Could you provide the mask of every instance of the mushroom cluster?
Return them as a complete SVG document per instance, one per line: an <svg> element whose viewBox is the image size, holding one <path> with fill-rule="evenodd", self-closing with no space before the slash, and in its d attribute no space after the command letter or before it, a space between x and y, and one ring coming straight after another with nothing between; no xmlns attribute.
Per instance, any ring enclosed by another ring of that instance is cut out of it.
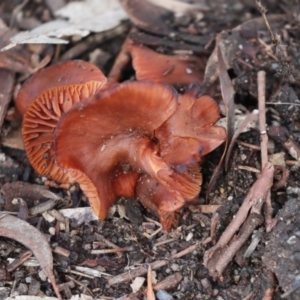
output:
<svg viewBox="0 0 300 300"><path fill-rule="evenodd" d="M201 157L219 146L225 139L225 129L212 125L219 119L219 107L210 96L197 97L198 91L197 85L192 85L184 94L180 94L171 86L158 82L142 80L119 83L107 83L107 79L97 67L87 62L77 60L60 63L49 67L33 75L23 86L16 100L16 107L24 115L22 128L23 140L28 158L37 172L59 183L78 183L87 197L96 215L102 220L106 217L107 211L118 197L138 197L144 206L157 212L164 229L168 230L176 223L178 211L187 203L194 201L199 192L202 181L199 164Z"/></svg>

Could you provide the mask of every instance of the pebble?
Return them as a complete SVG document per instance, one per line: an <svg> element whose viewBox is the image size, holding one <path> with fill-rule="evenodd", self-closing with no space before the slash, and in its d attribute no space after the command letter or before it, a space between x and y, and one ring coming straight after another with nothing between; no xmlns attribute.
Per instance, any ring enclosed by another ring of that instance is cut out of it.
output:
<svg viewBox="0 0 300 300"><path fill-rule="evenodd" d="M186 238L186 241L190 241L193 237L193 233L191 232L189 232Z"/></svg>
<svg viewBox="0 0 300 300"><path fill-rule="evenodd" d="M31 277L26 277L25 280L26 283L31 283Z"/></svg>
<svg viewBox="0 0 300 300"><path fill-rule="evenodd" d="M171 269L175 272L179 270L179 265L177 264L172 264L171 267Z"/></svg>
<svg viewBox="0 0 300 300"><path fill-rule="evenodd" d="M164 290L158 290L156 294L158 300L173 300L174 298Z"/></svg>
<svg viewBox="0 0 300 300"><path fill-rule="evenodd" d="M54 236L56 232L55 228L54 227L50 227L49 230L50 235Z"/></svg>

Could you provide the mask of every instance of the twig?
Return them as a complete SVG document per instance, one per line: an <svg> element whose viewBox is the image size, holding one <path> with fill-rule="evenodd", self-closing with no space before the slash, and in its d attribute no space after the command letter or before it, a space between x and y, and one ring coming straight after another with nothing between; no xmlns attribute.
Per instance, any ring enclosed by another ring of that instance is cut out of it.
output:
<svg viewBox="0 0 300 300"><path fill-rule="evenodd" d="M152 280L152 272L151 265L148 266L147 283L147 300L155 300L155 296L153 291Z"/></svg>
<svg viewBox="0 0 300 300"><path fill-rule="evenodd" d="M157 291L158 290L162 290L160 289L167 290L172 289L178 286L178 285L183 278L183 276L179 273L178 272L168 276L164 279L158 283L154 285L153 284L153 289Z"/></svg>
<svg viewBox="0 0 300 300"><path fill-rule="evenodd" d="M135 249L135 247L133 246L128 246L126 247L110 249L93 250L91 250L91 254L105 254L110 253L127 252L134 251Z"/></svg>
<svg viewBox="0 0 300 300"><path fill-rule="evenodd" d="M252 237L252 240L250 244L244 254L243 257L246 258L250 257L256 248L260 241L262 237L262 232L258 230L255 232L254 233Z"/></svg>
<svg viewBox="0 0 300 300"><path fill-rule="evenodd" d="M216 245L205 252L204 257L204 264L208 269L211 276L216 277L221 276L223 271L229 262L252 232L257 225L261 223L260 213L261 207L265 200L273 182L274 169L273 164L267 163L263 169L257 181L252 186L243 203L234 218L223 233ZM240 233L234 237L235 234L246 220L246 222L240 230ZM248 218L248 215L251 208L251 213Z"/></svg>
<svg viewBox="0 0 300 300"><path fill-rule="evenodd" d="M281 143L283 147L287 150L292 157L297 160L300 161L300 146L290 137L290 133L289 132L285 127L281 126L273 126L269 128L268 133L269 136L276 141Z"/></svg>
<svg viewBox="0 0 300 300"><path fill-rule="evenodd" d="M221 205L218 205L209 204L205 205L200 205L196 206L199 212L204 213L202 214L206 214L215 213L217 209L221 207Z"/></svg>
<svg viewBox="0 0 300 300"><path fill-rule="evenodd" d="M250 236L256 227L262 223L263 221L263 217L259 214L255 213L251 213L245 222L240 230L239 234L233 238L234 239L230 242L229 246L224 248L226 251L224 251L222 256L220 258L217 263L214 271L210 270L210 274L214 274L218 276L222 276L221 275L228 264L232 259L237 252Z"/></svg>
<svg viewBox="0 0 300 300"><path fill-rule="evenodd" d="M266 104L271 105L289 105L296 106L300 106L300 104L298 103L283 102L276 102L278 103L270 102L266 102Z"/></svg>
<svg viewBox="0 0 300 300"><path fill-rule="evenodd" d="M32 252L30 251L26 251L26 252L22 254L19 258L17 258L10 263L7 267L8 268L6 268L8 272L12 272L13 271L18 267L21 265L32 256Z"/></svg>
<svg viewBox="0 0 300 300"><path fill-rule="evenodd" d="M266 130L266 121L265 100L265 91L266 83L265 81L266 75L265 71L259 71L258 74L257 78L258 86L258 96L259 116L259 123L261 138L261 157L262 169L268 161L268 155L267 150L268 138Z"/></svg>
<svg viewBox="0 0 300 300"><path fill-rule="evenodd" d="M172 258L174 259L179 258L188 254L196 250L198 246L199 245L195 244L191 246L180 252L173 255Z"/></svg>
<svg viewBox="0 0 300 300"><path fill-rule="evenodd" d="M121 248L108 240L103 236L97 233L95 233L95 234L99 241L104 242L107 246L112 248L115 249L117 249ZM116 252L118 256L118 257L122 257L122 253L118 251ZM95 251L94 249L93 251Z"/></svg>
<svg viewBox="0 0 300 300"><path fill-rule="evenodd" d="M113 285L131 281L133 279L136 277L142 276L146 274L147 272L147 265L143 265L143 266L137 268L133 270L131 270L122 274L117 275L109 278L108 280L108 284L111 285ZM155 270L167 265L168 264L168 260L159 260L161 261L156 261L150 264L152 269Z"/></svg>
<svg viewBox="0 0 300 300"><path fill-rule="evenodd" d="M145 275L147 272L147 267L148 266L144 265L142 266L137 268L119 275L108 278L108 283L109 285L113 285L131 281L132 279L136 277ZM192 252L197 249L198 245L194 244L186 249L170 257L173 259L179 258ZM155 270L167 265L169 262L169 260L159 260L161 261L156 261L150 264L152 270Z"/></svg>
<svg viewBox="0 0 300 300"><path fill-rule="evenodd" d="M255 145L240 141L239 144L239 145L255 150L259 151L261 150L260 146Z"/></svg>
<svg viewBox="0 0 300 300"><path fill-rule="evenodd" d="M56 253L65 257L69 257L70 255L70 251L60 246L57 246L53 251Z"/></svg>
<svg viewBox="0 0 300 300"><path fill-rule="evenodd" d="M272 43L275 44L276 42L276 40L269 23L266 16L267 9L262 5L260 0L256 0L256 4L258 8L264 19L265 23L266 26L268 31L271 38Z"/></svg>
<svg viewBox="0 0 300 300"><path fill-rule="evenodd" d="M79 266L75 266L76 271L82 272L84 274L89 275L94 277L98 277L100 278L104 276L111 276L113 275L104 272L98 271L98 270L86 267Z"/></svg>
<svg viewBox="0 0 300 300"><path fill-rule="evenodd" d="M261 138L261 163L263 169L268 162L268 136L266 130L266 120L265 101L266 79L266 75L265 71L259 71L257 76L258 88L258 95L259 117L259 123ZM270 232L275 225L276 225L276 221L272 218L273 210L271 200L271 195L270 191L269 191L265 201L266 209L265 215L266 227L266 232Z"/></svg>
<svg viewBox="0 0 300 300"><path fill-rule="evenodd" d="M86 285L72 277L73 276L67 275L66 276L67 278L73 281L78 285L81 286L94 298L93 292L89 289Z"/></svg>
<svg viewBox="0 0 300 300"><path fill-rule="evenodd" d="M39 204L35 206L30 209L29 210L29 214L32 216L36 216L34 215L40 214L46 211L54 208L59 201L60 200L51 199L47 201Z"/></svg>
<svg viewBox="0 0 300 300"><path fill-rule="evenodd" d="M172 238L170 239L169 239L155 243L154 246L158 247L159 246L169 243L179 240L176 238Z"/></svg>
<svg viewBox="0 0 300 300"><path fill-rule="evenodd" d="M257 169L252 167L248 166L239 165L238 168L238 169L247 171L256 173L260 173L260 170Z"/></svg>
<svg viewBox="0 0 300 300"><path fill-rule="evenodd" d="M299 80L299 72L287 61L285 52L282 45L281 38L278 34L274 34L266 16L267 9L262 5L260 0L256 0L256 4L263 18L268 31L270 36L271 41L275 48L275 55L278 59L279 65L280 63L281 68L279 68L277 72L282 78L286 80L290 83L293 83Z"/></svg>

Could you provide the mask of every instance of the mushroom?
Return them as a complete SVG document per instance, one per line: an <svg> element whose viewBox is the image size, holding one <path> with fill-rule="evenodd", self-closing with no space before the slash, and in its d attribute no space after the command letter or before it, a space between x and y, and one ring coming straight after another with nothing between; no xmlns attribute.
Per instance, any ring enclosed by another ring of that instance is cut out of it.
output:
<svg viewBox="0 0 300 300"><path fill-rule="evenodd" d="M55 132L56 154L57 162L60 167L65 169L72 181L78 182L88 198L96 214L100 219L104 219L108 209L118 196L124 196L124 189L129 194L134 195L135 181L140 173L145 172L165 186L171 185L173 180L170 176L174 173L159 155L159 147L153 138L154 130L162 125L175 111L177 107L177 92L169 86L145 82L126 82L103 93L97 94L83 102L77 104L66 114L61 119ZM123 189L117 189L123 184Z"/></svg>
<svg viewBox="0 0 300 300"><path fill-rule="evenodd" d="M198 163L201 161L201 157L213 150L225 141L226 135L225 131L223 127L211 126L218 120L220 112L217 104L211 97L207 96L197 97L199 89L197 85L191 85L188 91L184 95L179 95L178 102L178 106L174 114L163 124L155 132L155 137L159 140L161 158L171 167L176 171L176 183L171 188L166 189L161 185L147 175L143 175L138 181L136 191L138 197L145 206L157 212L159 216L164 229L169 230L177 221L177 216L176 212L180 209L187 203L193 202L200 191L202 180Z"/></svg>
<svg viewBox="0 0 300 300"><path fill-rule="evenodd" d="M133 196L136 190L144 205L158 212L164 228L169 229L175 223L176 213L186 202L193 201L199 192L202 179L198 162L200 158L195 148L190 149L183 146L189 146L191 141L197 141L197 150L202 149L205 154L224 141L225 137L225 131L217 127L214 131L210 129L212 121L217 119L219 115L216 104L210 97L204 98L200 106L193 95L189 93L179 97L180 103L176 91L170 86L148 82L126 82L74 105L69 111L60 118L55 133L55 153L58 165L65 171L71 181L78 182L88 198L93 209L97 216L103 220L106 216L108 209L119 196ZM181 125L185 116L188 124L181 131L176 122L176 118ZM183 157L178 160L167 151L167 143L170 143L171 151L176 152L178 157ZM180 150L188 152L192 159L184 153L177 152L176 145L180 145ZM211 143L204 138L219 138L219 140ZM199 116L204 118L204 122L200 120L198 126L196 120ZM205 117L207 113L212 113L213 117ZM178 142L174 144L172 138L178 138ZM205 126L209 133L205 136ZM203 135L198 138L198 133ZM155 194L151 193L153 189Z"/></svg>
<svg viewBox="0 0 300 300"><path fill-rule="evenodd" d="M17 96L15 104L17 109L22 116L24 115L30 103L38 96L48 89L57 87L59 86L77 84L83 84L89 82L98 82L97 85L103 86L106 82L106 78L100 70L93 64L80 60L74 60L70 61L61 62L40 70L31 77L24 83Z"/></svg>
<svg viewBox="0 0 300 300"><path fill-rule="evenodd" d="M160 54L146 47L133 44L130 47L130 51L132 58L133 67L136 73L137 80L150 80L159 83L165 83L174 85L179 84L189 84L194 82L200 84L202 83L205 66L204 62L199 58L188 54L184 55L168 55Z"/></svg>
<svg viewBox="0 0 300 300"><path fill-rule="evenodd" d="M178 222L178 211L187 203L191 203L195 201L197 196L200 192L202 181L202 175L198 163L194 163L186 166L186 170L182 172L176 170L175 174L179 180L175 180L174 188L166 188L159 183L153 178L147 174L143 174L138 180L136 188L136 195L145 207L153 211L157 212L163 227L167 231L176 226ZM184 186L184 190L180 189Z"/></svg>
<svg viewBox="0 0 300 300"><path fill-rule="evenodd" d="M162 158L172 165L178 165L199 162L201 157L209 153L220 145L225 141L226 135L224 128L217 126L213 126L219 118L220 112L219 106L211 97L206 95L198 98L197 95L200 90L199 86L195 84L191 84L185 94L179 95L178 102L178 109L161 127L156 130L155 134L160 142L160 153Z"/></svg>
<svg viewBox="0 0 300 300"><path fill-rule="evenodd" d="M53 147L54 131L59 120L74 104L83 100L98 92L106 82L106 78L98 68L92 64L82 61L76 60L59 63L44 69L32 76L23 86L17 98L16 105L20 113L24 115L22 128L23 142L29 160L32 165L39 174L46 176L60 183L70 183L67 175L56 165Z"/></svg>

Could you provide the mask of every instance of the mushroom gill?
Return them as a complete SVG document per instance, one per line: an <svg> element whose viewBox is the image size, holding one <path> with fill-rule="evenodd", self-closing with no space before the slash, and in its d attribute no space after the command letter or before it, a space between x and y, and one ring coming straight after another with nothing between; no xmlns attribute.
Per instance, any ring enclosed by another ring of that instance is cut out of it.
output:
<svg viewBox="0 0 300 300"><path fill-rule="evenodd" d="M89 63L82 61L68 61L51 66L37 73L26 82L19 93L16 104L20 112L24 113L22 129L23 141L26 152L29 160L32 165L39 174L46 176L60 183L69 183L68 176L56 165L53 147L54 131L59 120L74 104L83 100L98 92L106 82L106 78L97 67Z"/></svg>
<svg viewBox="0 0 300 300"><path fill-rule="evenodd" d="M103 86L107 80L101 71L93 64L80 60L74 60L70 61L66 61L55 64L40 70L32 76L24 83L17 96L15 104L18 111L23 117L30 103L38 96L48 89L66 85L83 84L90 82L97 82L97 84Z"/></svg>

